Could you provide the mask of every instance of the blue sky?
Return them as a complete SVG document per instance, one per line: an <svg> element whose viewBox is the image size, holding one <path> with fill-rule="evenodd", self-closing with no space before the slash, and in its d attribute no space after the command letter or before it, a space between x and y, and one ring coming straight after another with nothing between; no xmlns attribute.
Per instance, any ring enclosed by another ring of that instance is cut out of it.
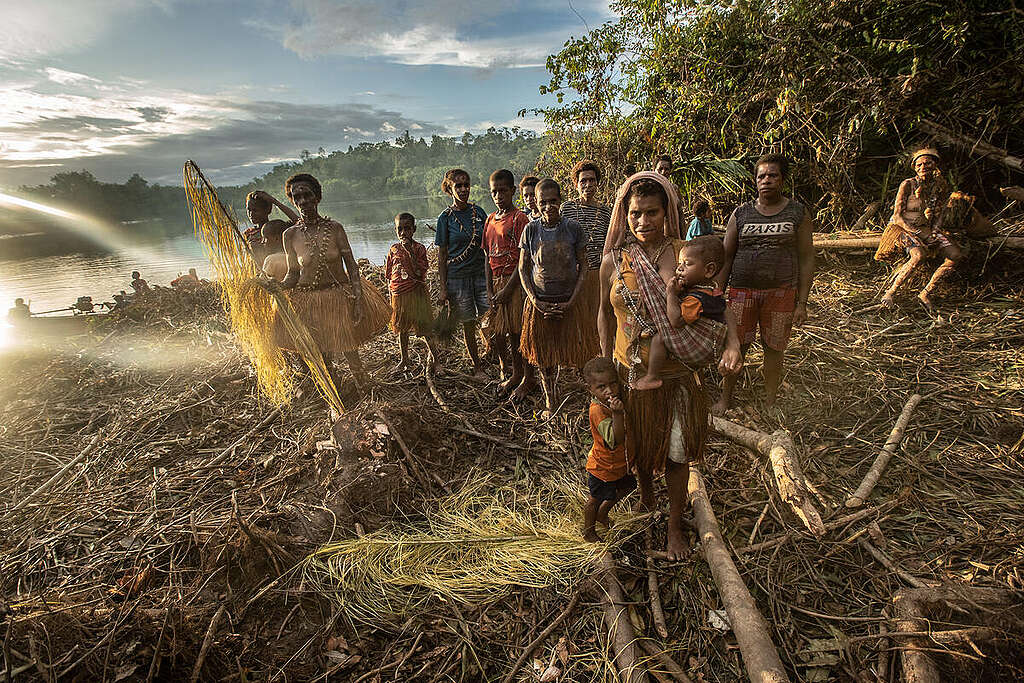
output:
<svg viewBox="0 0 1024 683"><path fill-rule="evenodd" d="M518 110L551 104L537 90L547 80L543 61L571 35L579 35L611 17L607 0L510 0L494 3L453 0L250 0L37 0L16 4L4 1L4 21L0 23L0 189L44 182L56 171L87 169L106 181L122 181L136 171L152 182L179 183L183 160L194 157L218 184L243 182L306 149L344 149L350 144L396 137L408 129L413 136L481 131L492 125L516 125L541 131L541 120L516 118Z"/></svg>

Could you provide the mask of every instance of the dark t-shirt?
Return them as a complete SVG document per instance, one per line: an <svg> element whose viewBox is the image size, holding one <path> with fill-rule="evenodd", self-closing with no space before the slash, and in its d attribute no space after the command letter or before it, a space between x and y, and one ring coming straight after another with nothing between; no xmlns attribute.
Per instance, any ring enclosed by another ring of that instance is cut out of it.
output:
<svg viewBox="0 0 1024 683"><path fill-rule="evenodd" d="M532 264L532 280L538 300L553 303L562 303L571 298L577 282L579 265L576 255L577 249L585 243L586 238L582 228L578 222L562 217L558 224L552 227L545 226L541 220L533 220L525 227L519 246L530 253Z"/></svg>
<svg viewBox="0 0 1024 683"><path fill-rule="evenodd" d="M753 200L738 207L734 214L738 231L738 245L731 272L730 286L757 289L769 289L796 286L798 277L797 232L804 217L805 207L791 198L784 208L777 215L765 216L758 211Z"/></svg>
<svg viewBox="0 0 1024 683"><path fill-rule="evenodd" d="M472 277L484 274L485 253L481 247L485 224L487 217L482 208L471 204L466 210L458 211L450 208L441 213L437 220L434 243L438 246L448 246L448 276L454 278Z"/></svg>

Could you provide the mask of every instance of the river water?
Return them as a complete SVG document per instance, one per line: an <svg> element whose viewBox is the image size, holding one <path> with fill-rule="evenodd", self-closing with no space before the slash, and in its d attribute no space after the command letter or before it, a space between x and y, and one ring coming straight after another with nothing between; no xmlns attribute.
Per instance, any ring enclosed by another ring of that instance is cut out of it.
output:
<svg viewBox="0 0 1024 683"><path fill-rule="evenodd" d="M4 258L2 241L0 244L0 305L4 314L16 297L25 298L34 313L71 306L79 296L91 296L94 302L112 301L112 294L130 289L130 272L137 269L150 284L168 285L172 279L194 267L202 278L210 278L211 269L200 243L190 233L173 237L136 240L112 252L100 251L11 259ZM392 223L377 224L347 224L346 228L355 256L382 265L390 245L396 240ZM433 233L422 225L415 236L428 244L432 241Z"/></svg>

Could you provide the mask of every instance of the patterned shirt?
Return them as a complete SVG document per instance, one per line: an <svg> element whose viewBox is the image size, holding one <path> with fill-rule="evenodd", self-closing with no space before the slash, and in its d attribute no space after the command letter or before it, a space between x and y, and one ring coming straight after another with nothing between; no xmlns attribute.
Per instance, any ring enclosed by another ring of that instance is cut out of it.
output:
<svg viewBox="0 0 1024 683"><path fill-rule="evenodd" d="M487 254L490 267L493 275L503 277L511 275L518 267L520 250L519 245L524 228L530 221L527 215L518 209L514 209L498 219L496 212L488 216L484 231L483 248Z"/></svg>
<svg viewBox="0 0 1024 683"><path fill-rule="evenodd" d="M611 219L611 208L603 205L593 206L574 201L569 201L562 204L560 209L562 217L577 221L581 225L588 240L586 249L588 266L591 270L599 269L602 260L604 247Z"/></svg>
<svg viewBox="0 0 1024 683"><path fill-rule="evenodd" d="M401 243L392 244L385 262L385 278L389 284L389 289L392 294L401 294L411 291L424 282L428 268L428 261L426 249L422 244L414 241L411 248L411 252Z"/></svg>

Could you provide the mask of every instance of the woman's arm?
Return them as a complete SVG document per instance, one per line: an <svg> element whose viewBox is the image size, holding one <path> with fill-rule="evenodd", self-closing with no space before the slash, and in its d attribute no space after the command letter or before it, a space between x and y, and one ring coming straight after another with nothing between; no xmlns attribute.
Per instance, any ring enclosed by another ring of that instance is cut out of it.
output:
<svg viewBox="0 0 1024 683"><path fill-rule="evenodd" d="M295 228L289 228L282 233L282 239L286 257L287 273L281 284L284 289L289 289L295 287L299 281L300 273L300 265L293 244L293 239L295 232Z"/></svg>
<svg viewBox="0 0 1024 683"><path fill-rule="evenodd" d="M258 191L259 196L266 201L277 207L287 216L291 225L298 221L299 217L293 208L284 203L281 202L267 192L263 191Z"/></svg>
<svg viewBox="0 0 1024 683"><path fill-rule="evenodd" d="M793 322L799 325L804 323L807 318L807 311L806 307L815 269L815 251L813 245L813 236L814 226L809 213L805 210L803 218L797 229L798 274L797 291L797 297Z"/></svg>
<svg viewBox="0 0 1024 683"><path fill-rule="evenodd" d="M345 231L341 224L332 221L335 232L335 241L350 281L354 297L352 314L354 322L358 323L362 317L363 294L361 283L361 276Z"/></svg>
<svg viewBox="0 0 1024 683"><path fill-rule="evenodd" d="M898 190L895 201L893 214L891 220L893 223L905 230L909 231L914 230L906 222L903 217L906 207L908 196L911 191L912 179L906 179L901 184Z"/></svg>
<svg viewBox="0 0 1024 683"><path fill-rule="evenodd" d="M614 261L614 251L603 256L600 268L600 278L601 298L598 310L598 330L602 356L612 358L614 347L614 340L616 332L616 323L614 311L610 301L611 283L612 276L615 270Z"/></svg>
<svg viewBox="0 0 1024 683"><path fill-rule="evenodd" d="M723 266L716 277L715 281L719 289L724 291L728 283L735 256L738 248L738 230L734 211L727 222L724 243L725 256Z"/></svg>
<svg viewBox="0 0 1024 683"><path fill-rule="evenodd" d="M577 273L577 277L573 292L569 300L560 306L563 311L567 310L576 300L584 285L589 266L586 254L585 242L581 242L577 247L576 251L577 265L578 263Z"/></svg>
<svg viewBox="0 0 1024 683"><path fill-rule="evenodd" d="M522 284L525 295L530 304L540 309L531 275L532 271L532 258L529 250L524 248L520 250L520 259L518 267L519 278Z"/></svg>

